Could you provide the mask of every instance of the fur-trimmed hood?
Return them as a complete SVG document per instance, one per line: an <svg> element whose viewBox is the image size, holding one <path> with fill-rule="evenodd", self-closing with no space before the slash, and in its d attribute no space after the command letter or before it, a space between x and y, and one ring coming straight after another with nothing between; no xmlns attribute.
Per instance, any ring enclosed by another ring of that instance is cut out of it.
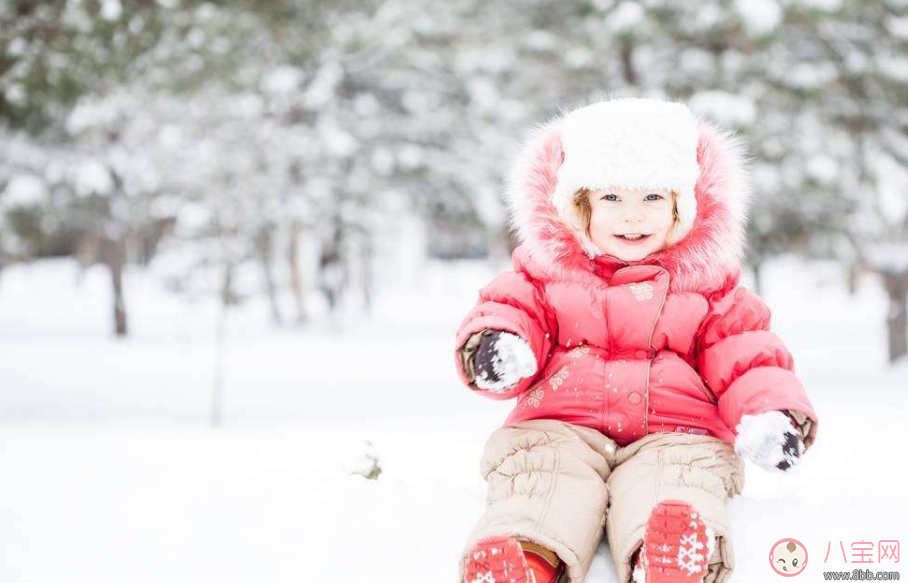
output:
<svg viewBox="0 0 908 583"><path fill-rule="evenodd" d="M751 189L746 169L746 155L741 139L709 121L697 119L697 160L700 170L695 187L697 211L692 228L680 241L639 261L627 262L609 255L590 256L581 242L581 237L560 218L552 200L564 155L561 140L561 129L565 118L571 112L565 112L548 122L533 128L524 142L508 176L507 195L510 224L520 243L514 254L514 263L535 277L559 280L583 280L591 277L607 277L623 266L639 264L658 264L670 273L672 291L692 291L709 294L730 288L738 283L746 242L746 227Z"/></svg>

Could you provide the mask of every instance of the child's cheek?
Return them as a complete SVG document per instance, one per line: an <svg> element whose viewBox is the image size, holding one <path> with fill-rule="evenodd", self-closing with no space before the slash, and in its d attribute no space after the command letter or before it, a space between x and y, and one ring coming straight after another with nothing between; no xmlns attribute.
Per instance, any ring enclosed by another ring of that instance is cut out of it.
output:
<svg viewBox="0 0 908 583"><path fill-rule="evenodd" d="M611 218L605 212L597 212L592 214L590 228L591 234L602 241L606 241L613 231Z"/></svg>

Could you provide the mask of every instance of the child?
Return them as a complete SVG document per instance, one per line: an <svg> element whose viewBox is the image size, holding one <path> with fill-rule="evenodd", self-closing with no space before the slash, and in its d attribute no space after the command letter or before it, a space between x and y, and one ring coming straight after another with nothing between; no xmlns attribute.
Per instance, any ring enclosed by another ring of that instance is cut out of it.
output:
<svg viewBox="0 0 908 583"><path fill-rule="evenodd" d="M467 541L459 568L465 583L582 583L605 530L620 582L725 582L735 566L725 501L743 490L743 457L767 468L789 469L814 442L818 421L783 342L770 331L770 310L752 291L739 286L749 192L742 148L736 139L708 122L696 120L685 105L651 99L627 98L597 102L560 116L532 133L510 176L508 194L512 223L523 243L513 252L513 270L502 274L480 291L480 299L456 332L458 375L473 390L492 399L518 398L511 415L486 443L480 469L488 485L487 508Z"/></svg>

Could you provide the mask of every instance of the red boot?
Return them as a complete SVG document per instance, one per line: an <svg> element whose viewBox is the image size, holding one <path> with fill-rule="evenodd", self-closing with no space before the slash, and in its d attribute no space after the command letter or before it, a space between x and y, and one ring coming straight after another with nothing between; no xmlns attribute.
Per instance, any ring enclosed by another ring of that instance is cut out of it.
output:
<svg viewBox="0 0 908 583"><path fill-rule="evenodd" d="M511 536L503 535L481 539L470 550L466 560L463 583L556 583L564 569L564 565L553 552L526 541L518 541Z"/></svg>
<svg viewBox="0 0 908 583"><path fill-rule="evenodd" d="M698 512L685 502L669 499L658 504L651 514L647 524L644 539L633 575L634 582L644 583L701 583L706 573L706 568L714 547L714 538L711 532L700 519Z"/></svg>

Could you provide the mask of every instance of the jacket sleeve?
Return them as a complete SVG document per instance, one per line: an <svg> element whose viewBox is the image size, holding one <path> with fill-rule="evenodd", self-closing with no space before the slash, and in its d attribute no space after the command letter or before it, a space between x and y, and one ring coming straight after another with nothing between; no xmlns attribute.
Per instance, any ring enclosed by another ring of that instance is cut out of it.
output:
<svg viewBox="0 0 908 583"><path fill-rule="evenodd" d="M455 363L460 379L471 389L487 397L498 400L512 398L529 388L545 367L552 348L557 326L553 315L545 301L541 287L524 272L509 271L501 274L480 290L478 301L462 321L456 333ZM476 387L473 375L471 358L477 347L484 330L498 330L512 333L527 341L536 359L537 369L533 376L521 379L517 384L500 393L484 390Z"/></svg>
<svg viewBox="0 0 908 583"><path fill-rule="evenodd" d="M698 348L697 367L702 379L718 399L719 414L726 425L734 431L743 415L754 414L775 410L787 413L801 433L806 450L814 441L817 429L817 416L802 384L795 373L792 356L782 340L770 330L771 312L764 302L751 290L739 286L713 302L698 332L697 344Z"/></svg>

